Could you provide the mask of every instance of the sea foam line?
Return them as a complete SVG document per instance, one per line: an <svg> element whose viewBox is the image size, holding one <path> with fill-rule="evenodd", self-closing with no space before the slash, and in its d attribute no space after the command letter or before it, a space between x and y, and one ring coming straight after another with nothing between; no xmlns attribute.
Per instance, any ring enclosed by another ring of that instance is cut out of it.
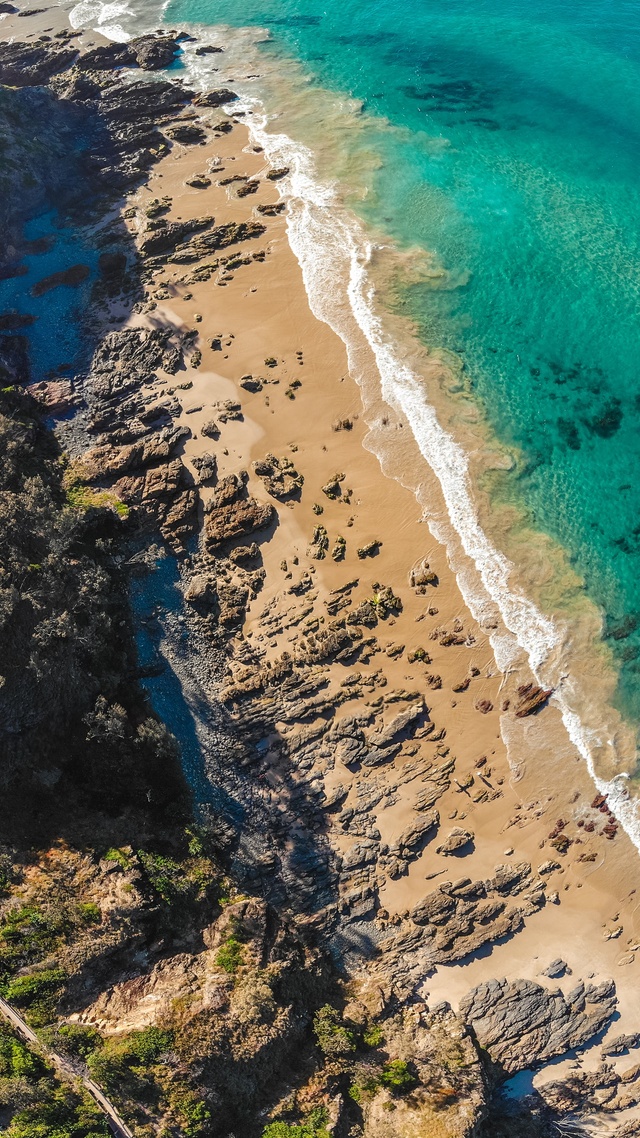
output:
<svg viewBox="0 0 640 1138"><path fill-rule="evenodd" d="M373 307L374 287L367 271L373 249L358 220L341 207L334 187L316 178L313 151L284 134L267 131L268 115L254 99L242 105L251 134L273 166L289 166L290 174L279 182L280 194L287 198L287 226L289 243L300 265L311 310L317 318L328 324L346 345L350 370L356 379L360 377L358 331L375 358L384 400L402 411L408 422L421 453L439 481L449 518L465 553L475 566L485 591L496 605L505 626L527 658L536 681L544 685L551 678L540 674L553 657L558 661L565 637L564 625L543 613L510 579L516 567L491 542L479 522L469 471L469 460L463 449L440 423L434 407L425 399L424 381L402 361ZM567 676L558 676L553 701L560 711L566 732L584 761L597 791L608 796L608 805L636 848L640 853L640 803L630 797L625 774L605 781L595 771L594 751L611 740L584 725L564 693L573 686ZM458 581L465 601L476 620L482 619L482 597L458 573ZM336 266L341 263L349 278L346 292L350 311L345 312L336 290ZM508 669L504 641L489 636L501 671Z"/></svg>
<svg viewBox="0 0 640 1138"><path fill-rule="evenodd" d="M423 380L405 364L386 335L373 306L374 288L367 271L373 248L357 219L341 206L334 186L317 179L313 151L284 133L268 132L269 117L258 100L252 99L228 108L245 111L250 133L273 166L289 166L290 174L278 183L281 196L287 198L287 229L290 246L300 265L312 314L329 326L345 344L351 374L361 383L360 338L374 355L384 400L404 413L423 457L439 480L449 518L465 552L477 569L482 591L458 572L458 582L464 599L476 621L482 619L486 596L496 605L504 625L525 655L538 684L551 681L539 673L552 657L560 655L565 632L558 622L544 615L520 589L511 588L510 579L514 566L491 542L481 526L475 506L466 453L440 423L435 410L426 400ZM599 733L586 727L565 696L572 683L566 676L558 676L553 701L559 709L568 736L585 762L597 791L608 796L609 806L638 851L640 847L640 803L631 797L623 774L606 781L595 773L594 752L604 741ZM120 26L104 26L111 15L134 16L126 1L81 0L70 15L81 26L99 17L98 30L109 39L131 38ZM499 669L504 672L510 666L504 638L489 635ZM337 265L342 265L347 277L347 312L335 287ZM194 55L187 51L184 62L198 84L207 80ZM429 518L430 527L437 537L437 524Z"/></svg>

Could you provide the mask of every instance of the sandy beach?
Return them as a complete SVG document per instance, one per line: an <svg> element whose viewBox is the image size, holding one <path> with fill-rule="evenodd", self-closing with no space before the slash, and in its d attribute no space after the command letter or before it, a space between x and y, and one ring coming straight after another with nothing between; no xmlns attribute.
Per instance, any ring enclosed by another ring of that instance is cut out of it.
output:
<svg viewBox="0 0 640 1138"><path fill-rule="evenodd" d="M637 952L640 929L634 883L637 853L620 829L611 841L600 833L606 818L591 806L596 792L578 755L557 752L556 711L548 706L526 720L514 720L512 708L519 702L514 682L498 673L487 636L467 611L444 552L432 539L414 495L383 473L369 448L358 387L350 379L344 346L309 310L298 265L287 243L285 216L265 217L256 207L279 204L277 186L239 119L230 133L193 149L176 146L135 201L140 208L153 197L171 197L170 221L213 214L218 224L259 218L267 227L264 235L237 253L265 251L265 259L218 270L202 284L178 266L155 275L153 307L134 318L136 324L197 330L202 363L187 374L192 386L183 394L169 375L158 380L161 394L173 389L183 408L179 421L193 432L185 445L184 459L195 474L194 459L215 449L219 479L246 469L269 453L290 460L305 479L300 498L278 505L277 527L259 544L267 580L250 607L238 643L251 648L256 667L293 649L300 634L285 618L295 607L289 584L306 572L313 574L313 596L304 620L325 623L331 591L357 579L352 595L354 606L385 585L402 601L402 609L377 625L375 651L362 673L382 672L388 690L408 690L424 696L436 732L375 773L394 786L415 753L456 757L452 781L438 803L442 833L463 825L475 838L457 857L439 855L430 841L402 877L380 880L378 921L384 928L404 917L441 878L485 878L504 862L556 863L545 875L547 905L525 920L523 929L486 952L424 978L424 991L430 1000L448 999L454 1006L469 988L492 976L523 977L556 986L540 974L555 957L564 959L574 975L560 983L572 986L576 977L612 977L617 985L620 1017L611 1033L636 1030L640 1017ZM371 812L385 844L391 845L407 824L421 786L420 775L407 778L393 806ZM222 424L216 445L200 433L225 399L241 403L243 420ZM319 523L326 528L330 548L320 561L312 555L313 530ZM411 588L411 570L427 567L438 583ZM260 477L249 474L249 491L260 503L271 500ZM338 825L329 828L329 838L344 855L351 840ZM258 183L255 193L240 199L235 190L246 181L219 184L232 176ZM517 738L508 757L501 730L503 715ZM350 805L368 772L363 769L351 781L345 804ZM207 170L212 185L193 190L184 182ZM251 393L238 384L246 375L261 379L262 389ZM338 474L344 475L336 499L321 490ZM331 683L342 684L349 670L338 664L331 665ZM373 541L381 543L375 557L359 558L356 551ZM339 537L346 541L344 560L334 561L330 552ZM388 408L386 430L401 432L396 413ZM587 1068L598 1063L597 1047L580 1058ZM351 774L342 766L329 777L342 784ZM559 833L572 839L565 851L552 845ZM277 792L278 766L266 775ZM405 434L406 463L416 460ZM451 631L459 643L442 644ZM366 705L350 702L349 715ZM431 661L414 657L422 648Z"/></svg>
<svg viewBox="0 0 640 1138"><path fill-rule="evenodd" d="M128 327L191 333L186 368L173 375L158 369L156 382L145 391L149 406L177 400L174 424L188 429L180 458L199 487L204 548L211 564L222 555L206 529L222 485L240 475L252 500L276 508L273 522L245 539L260 546L250 557L265 573L233 638L229 669L220 693L232 717L242 717L237 688L302 651L309 637L352 627L369 640L356 661L324 661L323 687L338 700L333 734L346 716L374 722L379 734L399 714L417 707L413 732L380 764L341 761L338 742L321 773L327 809L324 836L344 863L371 833L383 858L369 866L363 909L384 966L385 953L406 953L407 971L420 971L426 959L403 945L418 907L442 882L487 882L500 866L528 866L530 908L510 927L464 952L464 934L457 938L453 961L440 960L425 972L419 990L430 1007L445 999L456 1009L468 990L490 978L525 979L568 993L578 981L615 980L619 1013L603 1039L640 1030L640 920L636 887L638 853L597 795L584 763L561 734L559 710L542 699L532 714L517 716L536 687L531 676L499 673L486 628L478 624L466 607L445 550L433 538L411 484L433 497L434 512L443 510L436 481L425 469L407 424L367 387L365 408L342 341L309 307L301 271L287 239L286 204L277 190L282 173L273 169L230 104L183 116L203 129L206 140L192 145L176 142L125 206L123 214L132 237L142 245L158 212L166 224L210 217L219 226L258 223L265 231L189 264L176 259L148 265L147 298L128 319ZM284 721L274 711L273 736L266 740L259 771L260 793L277 801L285 782L308 774L284 769L276 740L312 731L327 715ZM568 1061L594 1071L601 1061L599 1038ZM438 818L410 844L402 837L436 805ZM271 493L268 478L286 471L294 482L282 496ZM1 36L23 34L22 19L9 15L0 25ZM29 25L29 36L48 35L48 12ZM566 964L559 979L541 975L556 958ZM216 477L202 478L202 459L215 455ZM438 792L426 808L421 799L438 771ZM231 578L237 587L247 579L239 558ZM612 1060L622 1072L635 1060L628 1054ZM352 821L365 801L365 828ZM340 903L354 906L345 885ZM374 450L387 454L384 473ZM536 1086L551 1076L545 1069L536 1076ZM397 848L412 849L399 862ZM258 697L268 705L269 687Z"/></svg>

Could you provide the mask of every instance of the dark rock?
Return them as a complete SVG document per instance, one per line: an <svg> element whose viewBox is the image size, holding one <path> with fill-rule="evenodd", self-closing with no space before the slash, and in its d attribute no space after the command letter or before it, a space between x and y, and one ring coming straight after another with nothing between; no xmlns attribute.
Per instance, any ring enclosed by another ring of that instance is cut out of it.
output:
<svg viewBox="0 0 640 1138"><path fill-rule="evenodd" d="M67 269L56 272L38 282L31 287L30 294L34 297L39 297L52 290L58 287L77 287L87 279L90 274L90 270L88 266L81 264L76 264Z"/></svg>
<svg viewBox="0 0 640 1138"><path fill-rule="evenodd" d="M4 334L0 336L0 385L5 386L26 384L29 379L28 341L26 336L16 334L12 335Z"/></svg>
<svg viewBox="0 0 640 1138"><path fill-rule="evenodd" d="M31 314L21 313L13 311L0 314L0 332L13 331L28 327L34 324L37 318Z"/></svg>
<svg viewBox="0 0 640 1138"><path fill-rule="evenodd" d="M549 698L553 693L552 689L545 690L532 683L528 683L517 688L519 700L515 710L516 717L521 718L536 713L547 703Z"/></svg>
<svg viewBox="0 0 640 1138"><path fill-rule="evenodd" d="M220 431L217 424L213 419L202 426L200 430L201 435L205 437L216 439L220 437Z"/></svg>
<svg viewBox="0 0 640 1138"><path fill-rule="evenodd" d="M69 69L78 55L77 48L52 47L42 44L29 44L18 42L0 42L0 83L13 87L35 86L44 85L53 77Z"/></svg>
<svg viewBox="0 0 640 1138"><path fill-rule="evenodd" d="M204 189L212 185L211 179L204 175L201 174L197 174L192 177L185 180L185 184L191 188Z"/></svg>
<svg viewBox="0 0 640 1138"><path fill-rule="evenodd" d="M206 453L192 458L192 462L198 474L198 483L203 484L216 480L217 475L217 460L215 455L210 453Z"/></svg>
<svg viewBox="0 0 640 1138"><path fill-rule="evenodd" d="M264 459L253 463L252 468L255 474L263 480L266 489L271 495L280 500L286 500L295 496L299 496L304 480L302 475L297 472L292 462L286 458L278 459L273 454L268 454Z"/></svg>
<svg viewBox="0 0 640 1138"><path fill-rule="evenodd" d="M74 392L72 383L67 380L56 380L28 385L29 393L52 415L62 415L67 413L79 404L80 399Z"/></svg>
<svg viewBox="0 0 640 1138"><path fill-rule="evenodd" d="M631 1049L640 1048L640 1032L628 1034L622 1034L613 1038L608 1042L602 1046L601 1051L602 1058L618 1056Z"/></svg>
<svg viewBox="0 0 640 1138"><path fill-rule="evenodd" d="M143 239L140 249L143 256L152 256L172 250L179 244L194 233L199 232L210 227L214 221L213 216L182 221L178 221L167 224Z"/></svg>
<svg viewBox="0 0 640 1138"><path fill-rule="evenodd" d="M530 980L491 980L476 987L460 1002L460 1013L473 1030L480 1045L503 1071L510 1074L529 1068L532 1063L553 1058L586 1043L610 1021L615 1012L617 1002L614 984L611 980L587 987L581 982L565 997L560 990L549 991Z"/></svg>
<svg viewBox="0 0 640 1138"><path fill-rule="evenodd" d="M133 52L128 44L113 43L96 47L82 54L77 60L77 69L81 72L111 70L119 67L132 66L135 61Z"/></svg>
<svg viewBox="0 0 640 1138"><path fill-rule="evenodd" d="M258 190L260 184L258 180L253 179L249 179L238 186L236 193L240 199L253 194Z"/></svg>
<svg viewBox="0 0 640 1138"><path fill-rule="evenodd" d="M444 842L437 846L436 853L444 855L460 854L466 847L466 852L471 852L471 848L475 835L471 832L459 827L454 827L450 832Z"/></svg>
<svg viewBox="0 0 640 1138"><path fill-rule="evenodd" d="M277 203L259 204L256 208L259 213L265 216L276 216L282 213L286 208L286 202L279 202Z"/></svg>
<svg viewBox="0 0 640 1138"><path fill-rule="evenodd" d="M558 979L565 975L565 973L572 973L566 962L560 958L557 958L551 962L547 968L543 970L541 974L549 978Z"/></svg>
<svg viewBox="0 0 640 1138"><path fill-rule="evenodd" d="M208 545L215 546L232 539L266 528L275 518L275 510L271 504L262 504L250 497L249 498L218 507L210 512L205 518L205 539Z"/></svg>
<svg viewBox="0 0 640 1138"><path fill-rule="evenodd" d="M255 560L259 556L260 550L258 545L255 542L248 546L238 546L232 549L229 553L229 560L235 564L242 565Z"/></svg>
<svg viewBox="0 0 640 1138"><path fill-rule="evenodd" d="M241 223L230 223L213 229L208 233L200 233L182 246L167 258L171 263L186 264L196 261L220 249L239 242L262 235L265 231L265 227L257 222L245 222Z"/></svg>
<svg viewBox="0 0 640 1138"><path fill-rule="evenodd" d="M238 381L238 385L242 388L252 393L258 393L264 388L261 380L250 375L245 375Z"/></svg>
<svg viewBox="0 0 640 1138"><path fill-rule="evenodd" d="M217 587L215 578L208 574L203 573L201 574L196 574L190 578L184 592L185 601L197 607L211 607L217 602Z"/></svg>
<svg viewBox="0 0 640 1138"><path fill-rule="evenodd" d="M373 557L377 555L382 544L382 542L378 540L374 540L367 543L362 547L358 548L356 552L359 559L364 559L368 557Z"/></svg>
<svg viewBox="0 0 640 1138"><path fill-rule="evenodd" d="M237 100L238 98L237 94L230 90L222 88L198 95L194 100L194 105L206 107L216 108Z"/></svg>
<svg viewBox="0 0 640 1138"><path fill-rule="evenodd" d="M124 286L127 268L127 258L125 252L115 251L105 251L100 255L98 264L100 273L107 286L108 294L113 295Z"/></svg>
<svg viewBox="0 0 640 1138"><path fill-rule="evenodd" d="M172 36L164 36L146 35L133 40L128 45L138 65L145 70L160 70L170 67L180 50L179 43Z"/></svg>
<svg viewBox="0 0 640 1138"><path fill-rule="evenodd" d="M166 133L169 138L184 145L195 145L205 141L207 136L205 130L201 127L192 123L180 123L166 129Z"/></svg>

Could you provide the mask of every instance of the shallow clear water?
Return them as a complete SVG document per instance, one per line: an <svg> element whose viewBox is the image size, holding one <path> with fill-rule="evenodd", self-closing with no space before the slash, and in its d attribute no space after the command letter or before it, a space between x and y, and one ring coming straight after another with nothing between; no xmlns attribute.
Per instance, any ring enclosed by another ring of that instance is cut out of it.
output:
<svg viewBox="0 0 640 1138"><path fill-rule="evenodd" d="M54 372L65 375L81 364L83 353L86 349L81 333L80 320L96 276L98 255L95 249L87 245L80 232L72 226L61 225L55 211L47 211L28 221L23 230L27 241L47 240L49 246L43 251L26 255L23 260L24 275L0 281L0 312L14 311L35 317L35 323L20 332L27 337L32 376L39 380ZM77 264L84 264L92 271L80 286L59 285L36 297L31 295L32 287L50 275L66 270Z"/></svg>
<svg viewBox="0 0 640 1138"><path fill-rule="evenodd" d="M481 402L496 436L521 454L513 471L491 481L495 498L525 506L528 521L564 544L590 595L607 613L607 632L621 669L618 701L640 721L640 446L640 376L638 372L640 261L640 146L640 3L588 1L579 6L558 3L482 0L368 3L363 0L216 0L171 0L164 20L266 27L272 38L261 50L273 60L295 57L317 85L362 100L367 113L385 118L394 129L369 130L365 143L378 160L369 162L367 195L353 202L360 215L408 249L419 245L434 252L445 274L437 288L432 282L406 286L404 301L428 344L453 349L463 360L467 384ZM354 155L364 141L354 130Z"/></svg>

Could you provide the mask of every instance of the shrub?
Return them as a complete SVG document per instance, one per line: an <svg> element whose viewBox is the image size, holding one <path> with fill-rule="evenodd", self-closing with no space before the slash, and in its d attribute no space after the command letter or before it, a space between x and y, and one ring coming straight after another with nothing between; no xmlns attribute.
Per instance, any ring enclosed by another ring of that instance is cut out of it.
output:
<svg viewBox="0 0 640 1138"><path fill-rule="evenodd" d="M84 1060L94 1051L102 1045L102 1037L96 1029L88 1025L72 1024L62 1024L52 1033L48 1041L54 1050L58 1050Z"/></svg>
<svg viewBox="0 0 640 1138"><path fill-rule="evenodd" d="M319 1047L325 1055L334 1057L346 1055L356 1050L355 1035L344 1024L339 1012L330 1005L325 1005L314 1015L313 1026Z"/></svg>
<svg viewBox="0 0 640 1138"><path fill-rule="evenodd" d="M416 1080L409 1070L407 1063L403 1060L394 1060L385 1064L379 1078L380 1084L397 1093L405 1093L409 1088L415 1084Z"/></svg>
<svg viewBox="0 0 640 1138"><path fill-rule="evenodd" d="M374 1024L368 1026L363 1033L363 1041L366 1046L372 1048L378 1048L384 1041L384 1033L379 1025Z"/></svg>
<svg viewBox="0 0 640 1138"><path fill-rule="evenodd" d="M94 1050L88 1057L87 1064L96 1081L108 1087L117 1087L122 1084L145 1076L148 1070L173 1044L173 1033L153 1026L145 1029L107 1040L99 1050Z"/></svg>
<svg viewBox="0 0 640 1138"><path fill-rule="evenodd" d="M36 1090L37 1100L15 1113L8 1128L3 1132L7 1138L102 1138L110 1133L105 1116L86 1096L78 1094L67 1087L47 1081L40 1082Z"/></svg>
<svg viewBox="0 0 640 1138"><path fill-rule="evenodd" d="M324 1107L314 1107L305 1120L296 1124L291 1124L281 1121L272 1122L264 1129L262 1138L330 1138L329 1133L326 1128L327 1112Z"/></svg>
<svg viewBox="0 0 640 1138"><path fill-rule="evenodd" d="M25 1009L26 1017L33 1026L43 1026L51 1021L54 1016L56 1001L66 978L65 973L60 969L47 969L24 976L19 976L6 985L5 994L7 1000Z"/></svg>
<svg viewBox="0 0 640 1138"><path fill-rule="evenodd" d="M36 905L24 905L17 909L13 910L8 913L0 930L0 972L7 980L11 973L27 965L35 963L55 949L67 931L67 924L60 914L55 916L43 913Z"/></svg>
<svg viewBox="0 0 640 1138"><path fill-rule="evenodd" d="M28 1048L24 1042L12 1032L8 1026L0 1025L0 1075L9 1078L25 1077L31 1080L41 1077L45 1073L46 1069L43 1062L39 1056Z"/></svg>
<svg viewBox="0 0 640 1138"><path fill-rule="evenodd" d="M216 964L229 974L234 976L243 961L244 951L243 946L236 936L231 935L220 948L216 956Z"/></svg>
<svg viewBox="0 0 640 1138"><path fill-rule="evenodd" d="M120 849L111 847L104 853L104 860L117 863L125 870L129 868L129 859L124 851Z"/></svg>
<svg viewBox="0 0 640 1138"><path fill-rule="evenodd" d="M211 1112L201 1096L195 1090L181 1082L176 1082L171 1087L167 1097L171 1108L179 1118L181 1132L188 1138L197 1138L210 1132L210 1126L212 1119Z"/></svg>
<svg viewBox="0 0 640 1138"><path fill-rule="evenodd" d="M84 902L77 905L78 914L82 922L86 924L97 924L101 923L102 917L101 911L99 906L92 902Z"/></svg>

